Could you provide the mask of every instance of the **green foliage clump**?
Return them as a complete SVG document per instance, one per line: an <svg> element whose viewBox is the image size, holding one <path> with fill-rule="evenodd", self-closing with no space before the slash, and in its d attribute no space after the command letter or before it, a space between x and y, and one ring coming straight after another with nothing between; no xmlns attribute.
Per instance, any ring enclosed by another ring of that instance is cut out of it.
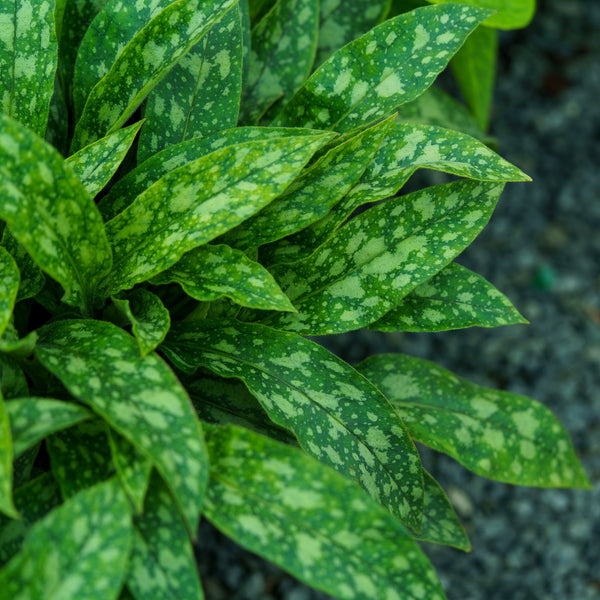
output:
<svg viewBox="0 0 600 600"><path fill-rule="evenodd" d="M481 388L429 362L403 355L380 355L352 367L306 336L342 333L364 327L381 331L434 331L525 322L506 297L481 277L453 261L486 225L506 182L529 179L479 141L489 116L488 83L472 77L473 44L487 43L496 33L488 27L522 26L508 19L517 4L526 12L533 2L435 3L407 11L422 2L270 0L0 0L0 406L0 600L203 598L191 545L202 515L238 543L266 557L314 587L341 599L444 599L440 583L417 542L425 540L469 550L469 542L442 488L422 467L415 440L448 454L478 474L519 485L588 487L565 430L542 405L519 395ZM472 113L430 85L452 58ZM397 193L419 167L456 175L455 181L403 195ZM513 6L495 16L477 4Z"/></svg>

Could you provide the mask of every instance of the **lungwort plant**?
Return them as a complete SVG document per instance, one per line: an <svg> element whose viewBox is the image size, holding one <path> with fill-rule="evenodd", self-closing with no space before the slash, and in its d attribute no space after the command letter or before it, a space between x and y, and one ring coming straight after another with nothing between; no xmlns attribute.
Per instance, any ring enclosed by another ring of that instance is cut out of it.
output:
<svg viewBox="0 0 600 600"><path fill-rule="evenodd" d="M387 17L387 1L285 0L0 0L0 217L2 221L0 313L0 600L200 599L203 595L192 550L201 515L238 543L276 563L305 582L342 600L441 599L445 594L418 542L422 540L469 549L469 542L441 487L421 466L415 440L447 453L476 473L505 482L537 486L589 486L565 431L544 406L519 395L480 388L423 359L381 354L353 368L307 337L366 328L382 331L431 331L524 322L509 300L481 277L453 261L487 223L505 183L529 179L473 137L418 120L444 111L445 98L427 88L491 11L476 6L440 3ZM456 176L451 182L403 195L397 193L417 168L437 169Z"/></svg>

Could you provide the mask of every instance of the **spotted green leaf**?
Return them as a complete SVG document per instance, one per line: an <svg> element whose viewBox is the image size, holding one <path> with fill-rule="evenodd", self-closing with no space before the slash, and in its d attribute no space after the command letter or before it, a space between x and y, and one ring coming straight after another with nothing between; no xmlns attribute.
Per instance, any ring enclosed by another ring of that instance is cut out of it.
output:
<svg viewBox="0 0 600 600"><path fill-rule="evenodd" d="M8 326L12 315L19 287L20 277L18 268L12 256L4 247L0 246L0 338Z"/></svg>
<svg viewBox="0 0 600 600"><path fill-rule="evenodd" d="M83 148L68 158L66 162L75 172L90 196L94 197L110 180L125 157L143 123L140 121L128 127L119 130Z"/></svg>
<svg viewBox="0 0 600 600"><path fill-rule="evenodd" d="M54 88L53 94L50 102L49 109L48 121L44 137L45 140L59 151L64 156L68 155L69 115L62 84L57 73L55 77Z"/></svg>
<svg viewBox="0 0 600 600"><path fill-rule="evenodd" d="M113 293L148 279L172 266L188 251L210 241L254 214L283 191L313 154L329 137L326 133L246 143L223 148L167 173L106 225L107 233L113 249L113 270L107 283Z"/></svg>
<svg viewBox="0 0 600 600"><path fill-rule="evenodd" d="M78 423L90 417L90 411L76 404L58 400L33 397L28 397L10 400L6 405L12 433L14 454L17 456L50 434Z"/></svg>
<svg viewBox="0 0 600 600"><path fill-rule="evenodd" d="M290 186L278 197L255 215L223 236L224 241L241 248L252 248L281 238L296 232L325 216L328 212L357 182L380 145L385 134L389 129L391 121L384 121L353 136L334 147L292 182Z"/></svg>
<svg viewBox="0 0 600 600"><path fill-rule="evenodd" d="M178 0L172 2L158 14L129 42L118 56L108 72L95 86L88 97L80 119L76 125L71 150L75 151L117 129L125 122L149 92L178 60L207 33L210 28L235 4L236 0L211 0L204 2L198 0Z"/></svg>
<svg viewBox="0 0 600 600"><path fill-rule="evenodd" d="M486 8L495 11L484 23L486 26L501 29L515 29L524 27L528 25L533 17L536 5L536 0L461 0L462 4ZM427 0L431 3L444 3L449 2L452 0Z"/></svg>
<svg viewBox="0 0 600 600"><path fill-rule="evenodd" d="M310 73L316 50L318 23L318 0L279 0L252 29L249 60L249 70L244 86L240 111L240 121L246 123L255 123L274 101L289 97L302 85Z"/></svg>
<svg viewBox="0 0 600 600"><path fill-rule="evenodd" d="M17 265L20 275L19 287L16 302L35 296L43 288L45 281L44 275L23 246L14 237L7 228L4 230L0 244L11 254Z"/></svg>
<svg viewBox="0 0 600 600"><path fill-rule="evenodd" d="M152 461L173 494L191 532L196 528L207 476L206 455L201 427L186 393L173 374L156 354L150 354L142 359L136 341L124 331L109 323L85 320L71 321L65 320L48 325L39 330L40 336L36 353L42 364L59 378L72 394L88 405L112 427Z"/></svg>
<svg viewBox="0 0 600 600"><path fill-rule="evenodd" d="M338 230L332 238L307 258L292 264L273 267L271 272L299 313L272 314L265 317L265 323L281 328L314 335L344 332L366 326L385 314L418 285L432 277L469 245L488 221L503 188L503 184L460 181L428 188L405 196L395 197L364 212Z"/></svg>
<svg viewBox="0 0 600 600"><path fill-rule="evenodd" d="M361 36L378 24L386 17L390 4L390 0L361 0L350 2L344 2L340 0L320 0L320 21L318 43L315 65L319 66L337 50Z"/></svg>
<svg viewBox="0 0 600 600"><path fill-rule="evenodd" d="M211 477L205 507L206 517L222 531L243 546L271 560L311 586L343 600L400 600L405 598L444 599L445 595L429 562L403 525L376 503L357 486L297 449L255 434L244 428L229 427L209 427L208 438L211 467Z"/></svg>
<svg viewBox="0 0 600 600"><path fill-rule="evenodd" d="M425 360L404 355L390 355L373 356L360 364L358 369L383 392L398 409L415 439L451 456L473 472L502 482L541 487L574 487L589 488L589 483L577 459L567 433L548 409L532 399L513 393L485 388L458 377L440 366Z"/></svg>
<svg viewBox="0 0 600 600"><path fill-rule="evenodd" d="M233 249L226 245L203 245L187 253L174 265L151 280L153 284L179 283L188 295L200 301L212 301L225 295L242 306L265 310L288 311L295 311L288 298L283 293L269 272L258 263L249 259L243 252Z"/></svg>
<svg viewBox="0 0 600 600"><path fill-rule="evenodd" d="M498 32L486 27L479 27L469 37L463 46L451 61L451 67L463 97L475 118L480 129L484 131L488 128L492 105L498 49Z"/></svg>
<svg viewBox="0 0 600 600"><path fill-rule="evenodd" d="M132 332L138 343L142 357L153 351L163 340L167 333L170 326L170 316L159 297L147 290L140 288L112 297L113 302L129 321L132 327Z"/></svg>
<svg viewBox="0 0 600 600"><path fill-rule="evenodd" d="M9 399L21 397L28 395L28 388L27 381L24 374L17 361L9 356L0 356L0 393L5 399Z"/></svg>
<svg viewBox="0 0 600 600"><path fill-rule="evenodd" d="M142 161L166 147L191 138L198 138L229 127L234 127L237 122L240 102L242 79L242 36L240 14L237 6L228 11L194 47L180 60L148 95L144 116L148 121L141 135L138 150L138 161Z"/></svg>
<svg viewBox="0 0 600 600"><path fill-rule="evenodd" d="M465 551L471 551L471 546L468 537L444 491L434 478L425 470L423 470L424 480L424 507L421 533L414 538L418 540L452 546Z"/></svg>
<svg viewBox="0 0 600 600"><path fill-rule="evenodd" d="M58 47L55 33L53 12L54 2L49 0L0 0L0 112L20 122L38 135L44 137L48 118L50 102L53 93Z"/></svg>
<svg viewBox="0 0 600 600"><path fill-rule="evenodd" d="M358 182L327 215L302 231L263 252L262 257L267 263L278 262L290 262L311 254L315 247L324 242L359 206L395 195L418 168L425 168L438 170L463 177L484 181L523 181L531 179L517 168L506 161L477 140L462 133L429 125L396 123L382 143Z"/></svg>
<svg viewBox="0 0 600 600"><path fill-rule="evenodd" d="M459 48L472 30L490 13L486 10L455 4L440 6L429 6L398 16L383 23L337 52L320 67L294 96L272 124L302 126L344 132L389 114L402 104L411 101L425 91Z"/></svg>
<svg viewBox="0 0 600 600"><path fill-rule="evenodd" d="M126 497L116 480L112 479L83 491L53 510L30 528L22 549L0 573L0 600L42 600L50 597L65 600L104 600L117 597L125 579L131 543L131 510Z"/></svg>
<svg viewBox="0 0 600 600"><path fill-rule="evenodd" d="M200 600L204 598L198 575L198 570L187 530L166 487L155 472L151 479L143 513L134 519L133 542L127 584L134 597L139 599L166 600Z"/></svg>
<svg viewBox="0 0 600 600"><path fill-rule="evenodd" d="M161 348L177 367L190 371L202 365L223 377L234 377L242 380L275 423L293 432L304 450L351 479L360 483L367 492L397 516L419 531L422 508L422 477L419 457L400 419L381 393L344 362L319 345L296 335L271 329L261 325L222 320L186 322L175 325Z"/></svg>
<svg viewBox="0 0 600 600"><path fill-rule="evenodd" d="M493 327L527 322L519 313L505 296L481 276L456 263L451 263L430 279L417 287L390 311L368 326L372 330L385 331L438 332L475 326L482 327Z"/></svg>
<svg viewBox="0 0 600 600"><path fill-rule="evenodd" d="M93 202L73 171L56 150L21 125L4 115L0 115L0 162L3 175L0 179L0 215L7 223L12 234L25 248L40 268L60 283L66 291L64 302L74 305L81 304L89 310L94 300L94 291L99 278L108 272L111 262L111 253L100 215Z"/></svg>
<svg viewBox="0 0 600 600"><path fill-rule="evenodd" d="M152 468L152 462L132 444L114 430L108 429L108 438L113 462L120 482L127 495L132 503L137 514L142 514L144 507L144 501L150 480Z"/></svg>
<svg viewBox="0 0 600 600"><path fill-rule="evenodd" d="M12 487L14 446L11 433L9 418L2 395L0 395L0 512L13 518L20 518L13 501L13 496Z"/></svg>
<svg viewBox="0 0 600 600"><path fill-rule="evenodd" d="M51 509L60 504L62 500L58 486L51 473L47 472L16 488L14 492L14 501L20 515L20 519L11 519L0 514L0 567L7 563L21 549L24 537L31 526L37 521L46 515Z"/></svg>
<svg viewBox="0 0 600 600"><path fill-rule="evenodd" d="M141 193L168 173L217 150L243 143L253 141L264 141L294 136L316 134L313 130L289 128L243 127L237 127L223 130L201 138L191 139L169 147L162 151L152 156L115 183L99 204L100 211L106 221L110 220L132 203Z"/></svg>

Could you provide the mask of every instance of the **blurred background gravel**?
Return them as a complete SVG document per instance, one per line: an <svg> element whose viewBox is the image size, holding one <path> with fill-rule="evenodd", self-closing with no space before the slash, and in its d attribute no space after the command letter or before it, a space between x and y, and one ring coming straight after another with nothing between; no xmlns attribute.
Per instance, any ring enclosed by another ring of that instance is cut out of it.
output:
<svg viewBox="0 0 600 600"><path fill-rule="evenodd" d="M499 140L499 153L533 177L531 184L509 184L488 227L458 261L486 277L508 296L531 324L489 330L473 329L437 334L379 334L368 332L327 338L323 343L353 364L374 353L401 352L430 359L477 383L528 395L546 404L566 426L595 490L543 490L499 484L473 475L450 459L422 448L423 463L445 488L471 539L473 550L470 554L429 544L424 545L445 587L449 600L600 600L600 320L600 2L596 0L540 0L536 18L526 30L503 34L491 133ZM330 597L307 588L271 564L233 544L207 524L202 524L197 554L207 600L325 600Z"/></svg>

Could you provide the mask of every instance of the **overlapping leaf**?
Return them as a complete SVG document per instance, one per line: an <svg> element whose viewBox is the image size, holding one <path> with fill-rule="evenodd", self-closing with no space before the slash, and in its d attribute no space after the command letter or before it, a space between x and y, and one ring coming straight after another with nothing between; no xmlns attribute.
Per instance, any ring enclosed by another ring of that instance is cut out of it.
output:
<svg viewBox="0 0 600 600"><path fill-rule="evenodd" d="M278 100L287 98L301 86L310 73L316 52L319 4L317 0L278 0L251 31L251 37L248 74L245 79L239 120L244 123L255 123L271 104Z"/></svg>
<svg viewBox="0 0 600 600"><path fill-rule="evenodd" d="M20 277L19 271L17 265L9 252L4 247L0 246L0 338L10 322L19 287Z"/></svg>
<svg viewBox="0 0 600 600"><path fill-rule="evenodd" d="M13 600L17 598L38 599L53 597L68 600L104 600L117 597L126 575L128 558L131 546L131 510L126 496L115 479L81 492L51 512L32 526L26 538L22 549L0 573L0 600Z"/></svg>
<svg viewBox="0 0 600 600"><path fill-rule="evenodd" d="M383 23L337 52L320 67L294 96L272 124L277 125L290 125L347 131L391 113L396 107L417 97L427 89L474 28L490 13L486 10L455 4L439 6L429 6L398 16Z"/></svg>
<svg viewBox="0 0 600 600"><path fill-rule="evenodd" d="M37 333L34 331L29 332L24 338L19 338L18 333L13 324L10 322L4 334L0 339L0 353L19 359L23 359L29 357L33 352L37 338Z"/></svg>
<svg viewBox="0 0 600 600"><path fill-rule="evenodd" d="M0 513L3 513L13 518L18 518L18 512L14 505L12 492L13 484L12 480L14 451L9 418L2 395L0 393Z"/></svg>
<svg viewBox="0 0 600 600"><path fill-rule="evenodd" d="M129 42L118 56L107 74L97 83L88 96L82 115L76 126L71 149L74 151L119 128L139 105L148 93L180 58L207 33L210 28L235 4L236 0L213 0L201 3L197 0L178 0L171 3L158 14Z"/></svg>
<svg viewBox="0 0 600 600"><path fill-rule="evenodd" d="M113 268L108 285L113 293L148 279L175 264L186 252L207 242L237 225L259 210L281 193L312 155L328 138L328 134L316 134L254 142L223 148L168 173L139 196L136 201L106 224L106 228L113 250L114 257Z"/></svg>
<svg viewBox="0 0 600 600"><path fill-rule="evenodd" d="M410 525L419 531L422 506L422 478L419 457L400 419L381 393L344 362L319 345L293 334L278 331L259 325L224 320L218 321L186 322L174 325L162 349L177 367L190 371L202 365L222 376L240 378L260 402L274 422L294 432L301 446L309 453L351 479L358 481L369 494Z"/></svg>
<svg viewBox="0 0 600 600"><path fill-rule="evenodd" d="M142 161L168 146L188 139L201 137L226 128L236 126L240 103L242 79L242 34L239 8L235 6L211 28L210 32L179 61L150 93L146 101L145 116L147 123L141 135L138 150L138 161Z"/></svg>
<svg viewBox="0 0 600 600"><path fill-rule="evenodd" d="M344 600L399 600L406 598L444 599L445 595L429 562L403 526L355 485L297 449L273 441L241 428L229 427L210 427L208 437L211 466L211 477L205 508L206 517L227 535L252 551L266 557L313 587Z"/></svg>
<svg viewBox="0 0 600 600"><path fill-rule="evenodd" d="M75 172L90 196L94 197L109 181L114 174L126 155L143 123L139 122L119 130L83 148L68 158L66 162Z"/></svg>
<svg viewBox="0 0 600 600"><path fill-rule="evenodd" d="M152 279L151 283L162 284L174 282L179 283L188 295L200 301L212 301L226 295L241 306L266 310L291 311L295 310L289 300L281 290L269 272L258 263L249 259L243 252L233 249L226 245L203 245L185 254L176 264Z"/></svg>
<svg viewBox="0 0 600 600"><path fill-rule="evenodd" d="M50 102L54 87L54 74L56 69L58 46L55 33L53 12L54 2L49 0L34 2L19 0L0 0L0 112L17 120L40 136L44 136L48 119Z"/></svg>
<svg viewBox="0 0 600 600"><path fill-rule="evenodd" d="M36 353L40 361L65 384L71 393L87 404L116 430L152 461L172 492L191 532L196 528L207 476L206 456L201 428L189 399L174 375L154 353L141 359L137 344L133 338L112 324L99 321L59 321L42 328Z"/></svg>
<svg viewBox="0 0 600 600"><path fill-rule="evenodd" d="M0 391L4 398L9 399L16 398L28 395L28 387L27 382L22 370L16 360L8 356L0 356Z"/></svg>
<svg viewBox="0 0 600 600"><path fill-rule="evenodd" d="M64 161L56 150L22 126L4 115L0 115L0 160L2 172L0 202L0 216L7 222L11 232L33 258L39 267L60 283L66 290L64 301L72 305L83 304L88 310L93 302L96 283L110 270L111 254L100 215L89 195L73 171Z"/></svg>
<svg viewBox="0 0 600 600"><path fill-rule="evenodd" d="M475 326L482 327L493 327L527 322L519 313L505 296L481 276L456 263L451 263L430 279L417 287L390 311L368 327L373 330L388 331L436 332Z"/></svg>
<svg viewBox="0 0 600 600"><path fill-rule="evenodd" d="M535 12L536 0L463 0L462 4L482 7L496 11L496 13L491 15L484 23L487 26L502 29L515 29L527 26L531 20ZM427 0L431 3L445 3L453 0Z"/></svg>
<svg viewBox="0 0 600 600"><path fill-rule="evenodd" d="M484 388L456 376L434 363L405 355L389 355L372 356L357 368L386 395L398 409L415 439L451 456L475 473L504 482L543 487L589 487L589 483L578 460L565 430L548 409L536 401L514 393Z"/></svg>
<svg viewBox="0 0 600 600"><path fill-rule="evenodd" d="M307 258L291 265L280 265L273 268L272 273L299 312L273 314L264 318L264 322L277 327L313 335L345 332L367 325L385 314L418 285L429 279L444 267L464 249L487 223L503 188L502 184L460 181L424 189L405 196L393 198L363 213L338 230L332 238Z"/></svg>
<svg viewBox="0 0 600 600"><path fill-rule="evenodd" d="M25 248L15 239L8 229L4 229L2 236L1 244L12 256L18 268L20 276L19 286L16 300L18 301L35 296L44 286L45 279L41 271L27 252Z"/></svg>

